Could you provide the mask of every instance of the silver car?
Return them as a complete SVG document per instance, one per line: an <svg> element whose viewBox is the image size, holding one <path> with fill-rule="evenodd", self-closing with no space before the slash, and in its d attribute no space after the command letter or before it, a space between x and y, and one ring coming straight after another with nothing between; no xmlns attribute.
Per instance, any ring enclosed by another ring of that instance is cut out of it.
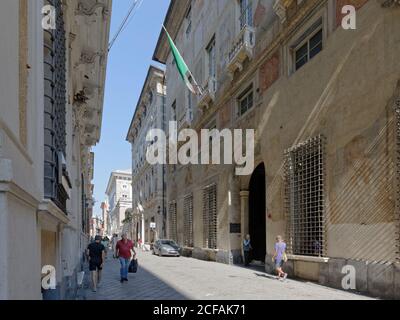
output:
<svg viewBox="0 0 400 320"><path fill-rule="evenodd" d="M172 240L158 240L154 243L153 250L153 254L160 256L172 256L179 257L180 255L180 247Z"/></svg>

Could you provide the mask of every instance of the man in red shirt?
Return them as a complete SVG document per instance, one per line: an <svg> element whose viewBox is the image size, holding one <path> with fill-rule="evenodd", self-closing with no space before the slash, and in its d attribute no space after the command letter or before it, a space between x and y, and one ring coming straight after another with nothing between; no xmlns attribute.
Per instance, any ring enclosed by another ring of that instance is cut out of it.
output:
<svg viewBox="0 0 400 320"><path fill-rule="evenodd" d="M136 257L136 252L135 252L133 243L130 239L129 241L126 233L122 235L122 240L118 241L116 247L116 255L119 259L121 266L121 278L120 282L123 283L124 281L128 281L128 270L130 263L131 259Z"/></svg>

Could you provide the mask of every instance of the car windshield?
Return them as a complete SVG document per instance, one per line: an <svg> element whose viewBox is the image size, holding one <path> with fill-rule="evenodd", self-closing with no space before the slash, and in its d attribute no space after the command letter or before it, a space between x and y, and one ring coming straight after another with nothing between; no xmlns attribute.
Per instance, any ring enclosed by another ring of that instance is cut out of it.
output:
<svg viewBox="0 0 400 320"><path fill-rule="evenodd" d="M176 246L178 245L173 241L168 240L165 240L161 241L162 246L163 245Z"/></svg>

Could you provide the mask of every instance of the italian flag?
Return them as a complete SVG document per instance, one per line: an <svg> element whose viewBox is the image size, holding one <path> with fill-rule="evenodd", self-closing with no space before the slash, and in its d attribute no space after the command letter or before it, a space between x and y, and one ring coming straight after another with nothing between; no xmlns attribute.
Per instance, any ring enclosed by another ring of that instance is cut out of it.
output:
<svg viewBox="0 0 400 320"><path fill-rule="evenodd" d="M197 83L194 77L188 67L177 48L165 27L163 25L163 28L165 31L167 35L171 50L175 60L178 71L179 72L187 87L192 93L196 95L201 95L202 93L202 89Z"/></svg>

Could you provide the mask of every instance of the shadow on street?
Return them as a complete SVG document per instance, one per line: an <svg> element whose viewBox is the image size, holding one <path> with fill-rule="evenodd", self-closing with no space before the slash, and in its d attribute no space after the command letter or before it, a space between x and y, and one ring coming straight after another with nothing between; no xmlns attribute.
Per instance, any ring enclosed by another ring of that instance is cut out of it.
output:
<svg viewBox="0 0 400 320"><path fill-rule="evenodd" d="M90 274L86 274L86 300L189 300L190 298L184 295L169 284L162 280L156 275L140 265L140 259L138 271L136 274L129 274L129 282L120 283L120 265L117 259L108 258L102 273L102 280L96 293L92 293L91 286Z"/></svg>

